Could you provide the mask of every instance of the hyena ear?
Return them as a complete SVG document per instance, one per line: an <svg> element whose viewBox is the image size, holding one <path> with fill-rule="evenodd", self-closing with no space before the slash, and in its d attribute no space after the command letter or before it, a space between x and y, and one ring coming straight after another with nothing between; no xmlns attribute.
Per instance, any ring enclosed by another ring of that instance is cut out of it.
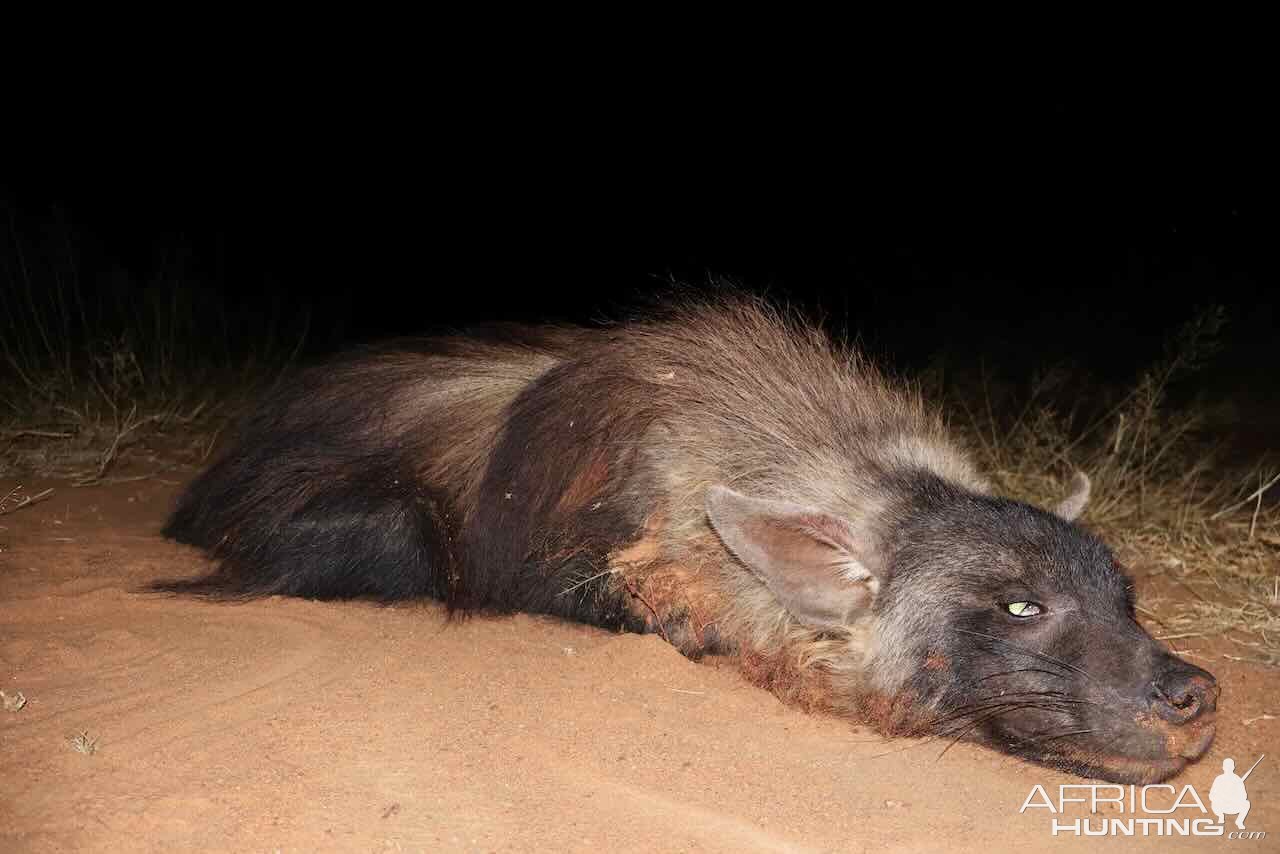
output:
<svg viewBox="0 0 1280 854"><path fill-rule="evenodd" d="M1078 470L1073 477L1070 486L1070 493L1054 507L1054 513L1067 521L1075 521L1081 514L1089 501L1091 492L1091 482L1088 476Z"/></svg>
<svg viewBox="0 0 1280 854"><path fill-rule="evenodd" d="M845 625L860 612L870 607L878 590L880 581L868 565L868 550L848 521L818 509L793 503L752 498L722 486L712 486L705 504L712 525L730 551L775 594L783 606L794 616L808 625L825 628Z"/></svg>

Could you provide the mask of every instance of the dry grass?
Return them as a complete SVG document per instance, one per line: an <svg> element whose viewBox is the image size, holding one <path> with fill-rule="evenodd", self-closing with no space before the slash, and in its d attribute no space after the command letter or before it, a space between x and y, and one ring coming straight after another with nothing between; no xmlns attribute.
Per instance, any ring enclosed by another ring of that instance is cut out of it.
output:
<svg viewBox="0 0 1280 854"><path fill-rule="evenodd" d="M1220 309L1209 309L1171 336L1164 355L1123 392L1110 394L1060 368L1040 374L1021 397L983 377L938 390L949 403L957 426L968 438L1003 492L1047 506L1060 498L1073 471L1083 470L1093 479L1093 497L1083 519L1114 543L1122 561L1144 575L1162 576L1189 595L1144 602L1144 615L1156 623L1156 633L1169 639L1221 636L1240 646L1239 658L1280 667L1280 468L1263 458L1244 470L1219 463L1220 447L1206 429L1205 409L1194 398L1178 406L1171 402L1172 390L1194 387L1201 370L1218 350L1225 317Z"/></svg>
<svg viewBox="0 0 1280 854"><path fill-rule="evenodd" d="M204 389L201 398L166 385L149 383L141 366L130 374L104 381L96 366L83 366L75 384L47 366L27 366L26 370L14 372L20 383L8 385L1 390L7 404L0 416L0 476L32 475L70 480L75 487L126 479L112 476L124 459L133 459L153 475L178 463L197 461L209 451L213 436L229 418L242 396L233 382L222 381L211 391L204 386L205 378L190 381L189 389ZM120 362L137 365L135 353L117 353ZM0 359L12 362L13 356L0 350Z"/></svg>
<svg viewBox="0 0 1280 854"><path fill-rule="evenodd" d="M277 302L231 306L221 289L206 286L183 269L180 250L151 280L139 281L115 271L84 271L75 236L58 223L19 223L12 216L0 235L0 448L0 476L39 476L66 479L79 486L152 476L169 467L198 461L209 452L217 433L256 388L275 379L299 351L307 333L308 315ZM130 475L120 475L125 462L137 463Z"/></svg>
<svg viewBox="0 0 1280 854"><path fill-rule="evenodd" d="M25 493L23 485L19 484L0 497L0 517L36 503L46 498L52 493L52 489L45 489L33 495Z"/></svg>
<svg viewBox="0 0 1280 854"><path fill-rule="evenodd" d="M87 755L92 755L96 753L98 749L98 738L91 738L86 731L83 731L68 739L69 744L76 752Z"/></svg>
<svg viewBox="0 0 1280 854"><path fill-rule="evenodd" d="M27 697L20 691L13 694L9 694L0 688L0 706L6 711L18 713L27 703Z"/></svg>

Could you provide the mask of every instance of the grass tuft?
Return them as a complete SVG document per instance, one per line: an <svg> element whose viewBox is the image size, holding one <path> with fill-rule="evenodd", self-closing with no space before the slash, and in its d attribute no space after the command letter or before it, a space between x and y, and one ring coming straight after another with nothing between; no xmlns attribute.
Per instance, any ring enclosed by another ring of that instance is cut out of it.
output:
<svg viewBox="0 0 1280 854"><path fill-rule="evenodd" d="M68 740L73 750L84 755L92 755L96 753L98 749L98 738L91 738L85 730L69 738Z"/></svg>

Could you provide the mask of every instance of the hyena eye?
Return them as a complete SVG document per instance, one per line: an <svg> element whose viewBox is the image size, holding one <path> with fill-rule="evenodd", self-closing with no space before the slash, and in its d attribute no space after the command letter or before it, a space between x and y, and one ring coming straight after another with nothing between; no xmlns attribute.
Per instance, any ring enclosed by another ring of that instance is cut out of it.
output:
<svg viewBox="0 0 1280 854"><path fill-rule="evenodd" d="M1004 606L1008 612L1014 616L1022 618L1032 617L1043 613L1043 609L1038 603L1022 601L1024 602L1016 602L1008 603Z"/></svg>

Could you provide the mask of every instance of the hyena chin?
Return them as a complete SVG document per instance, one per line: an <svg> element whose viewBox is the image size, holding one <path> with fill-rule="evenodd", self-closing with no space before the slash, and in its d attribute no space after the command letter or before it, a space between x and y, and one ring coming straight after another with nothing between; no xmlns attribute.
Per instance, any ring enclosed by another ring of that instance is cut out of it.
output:
<svg viewBox="0 0 1280 854"><path fill-rule="evenodd" d="M1071 495L1050 512L995 495L920 396L798 318L750 297L731 296L672 308L653 318L597 329L503 327L357 353L300 375L271 394L242 426L237 442L186 489L164 531L167 536L205 549L218 565L208 577L157 583L156 589L220 597L287 595L317 598L440 598L451 613L535 611L621 630L659 633L691 658L712 652L735 657L746 677L793 703L866 721L886 733L975 740L1002 751L1076 773L1127 782L1160 781L1203 754L1212 740L1217 688L1212 675L1173 656L1137 625L1129 581L1104 544L1074 522L1088 500L1089 480L1078 475Z"/></svg>

